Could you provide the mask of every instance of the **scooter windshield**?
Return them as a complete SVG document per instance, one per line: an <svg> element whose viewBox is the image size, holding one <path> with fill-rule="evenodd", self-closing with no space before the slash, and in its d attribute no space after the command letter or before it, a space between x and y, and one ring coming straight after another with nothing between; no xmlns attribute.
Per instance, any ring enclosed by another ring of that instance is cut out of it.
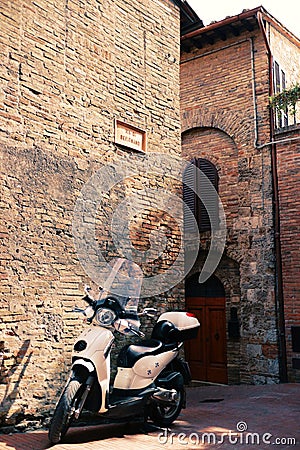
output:
<svg viewBox="0 0 300 450"><path fill-rule="evenodd" d="M110 273L106 280L100 295L100 300L110 294L117 298L122 308L129 312L133 312L137 313L143 276L142 271L139 266L132 261L122 258L117 258L115 261Z"/></svg>

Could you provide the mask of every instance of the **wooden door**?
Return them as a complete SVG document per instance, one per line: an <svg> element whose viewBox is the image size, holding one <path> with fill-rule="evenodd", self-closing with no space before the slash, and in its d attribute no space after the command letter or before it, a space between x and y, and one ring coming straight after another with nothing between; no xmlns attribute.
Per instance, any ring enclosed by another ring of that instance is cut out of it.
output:
<svg viewBox="0 0 300 450"><path fill-rule="evenodd" d="M197 338L187 342L185 347L186 353L186 357L190 365L193 380L198 380L221 383L228 383L227 370L227 355L226 332L225 298L221 297L187 297L186 302L187 310L195 314L200 322L200 330Z"/></svg>

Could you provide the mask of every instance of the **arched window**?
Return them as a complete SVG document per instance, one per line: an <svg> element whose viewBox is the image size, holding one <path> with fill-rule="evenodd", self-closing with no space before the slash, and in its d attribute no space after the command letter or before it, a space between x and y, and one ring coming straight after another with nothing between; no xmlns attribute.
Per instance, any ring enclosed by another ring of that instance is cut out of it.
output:
<svg viewBox="0 0 300 450"><path fill-rule="evenodd" d="M225 292L224 287L221 281L213 274L206 282L199 284L199 273L196 273L186 279L185 284L185 291L186 297L204 297L208 298L225 297Z"/></svg>
<svg viewBox="0 0 300 450"><path fill-rule="evenodd" d="M208 212L204 205L205 204L212 214L212 222L214 227L218 225L219 219L218 196L216 195L218 192L219 177L216 167L208 160L201 158L194 158L186 168L183 175L183 189L184 211L184 223L185 231L190 232L195 231L195 221L192 219L195 218L199 231L202 232L211 230L211 224ZM207 178L211 182L207 184ZM203 200L203 203L200 199L200 195Z"/></svg>

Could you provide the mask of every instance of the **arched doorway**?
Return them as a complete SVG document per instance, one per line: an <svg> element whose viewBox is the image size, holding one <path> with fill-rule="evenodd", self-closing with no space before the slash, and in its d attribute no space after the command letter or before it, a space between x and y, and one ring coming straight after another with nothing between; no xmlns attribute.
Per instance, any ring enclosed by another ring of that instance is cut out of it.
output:
<svg viewBox="0 0 300 450"><path fill-rule="evenodd" d="M186 279L186 306L187 310L194 313L197 317L201 324L199 333L197 339L187 341L185 348L186 358L190 366L193 380L197 380L219 383L228 383L227 368L226 318L225 303L225 294L223 285L216 276L211 276L204 284L198 284L199 272Z"/></svg>

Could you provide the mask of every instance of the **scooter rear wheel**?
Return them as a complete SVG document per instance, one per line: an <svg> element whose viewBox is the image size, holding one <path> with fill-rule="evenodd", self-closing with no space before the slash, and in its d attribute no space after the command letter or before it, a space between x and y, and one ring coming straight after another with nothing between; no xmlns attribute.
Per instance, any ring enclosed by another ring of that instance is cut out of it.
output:
<svg viewBox="0 0 300 450"><path fill-rule="evenodd" d="M165 403L157 401L158 402L153 402L150 406L149 412L149 416L155 425L162 427L166 427L172 424L176 419L179 415L183 406L185 396L184 387L180 388L175 388L177 392L177 400L171 403Z"/></svg>
<svg viewBox="0 0 300 450"><path fill-rule="evenodd" d="M82 385L78 380L71 380L67 385L57 405L50 425L48 437L49 437L49 441L53 444L59 443L64 437L73 419L77 401L80 399L80 389Z"/></svg>

